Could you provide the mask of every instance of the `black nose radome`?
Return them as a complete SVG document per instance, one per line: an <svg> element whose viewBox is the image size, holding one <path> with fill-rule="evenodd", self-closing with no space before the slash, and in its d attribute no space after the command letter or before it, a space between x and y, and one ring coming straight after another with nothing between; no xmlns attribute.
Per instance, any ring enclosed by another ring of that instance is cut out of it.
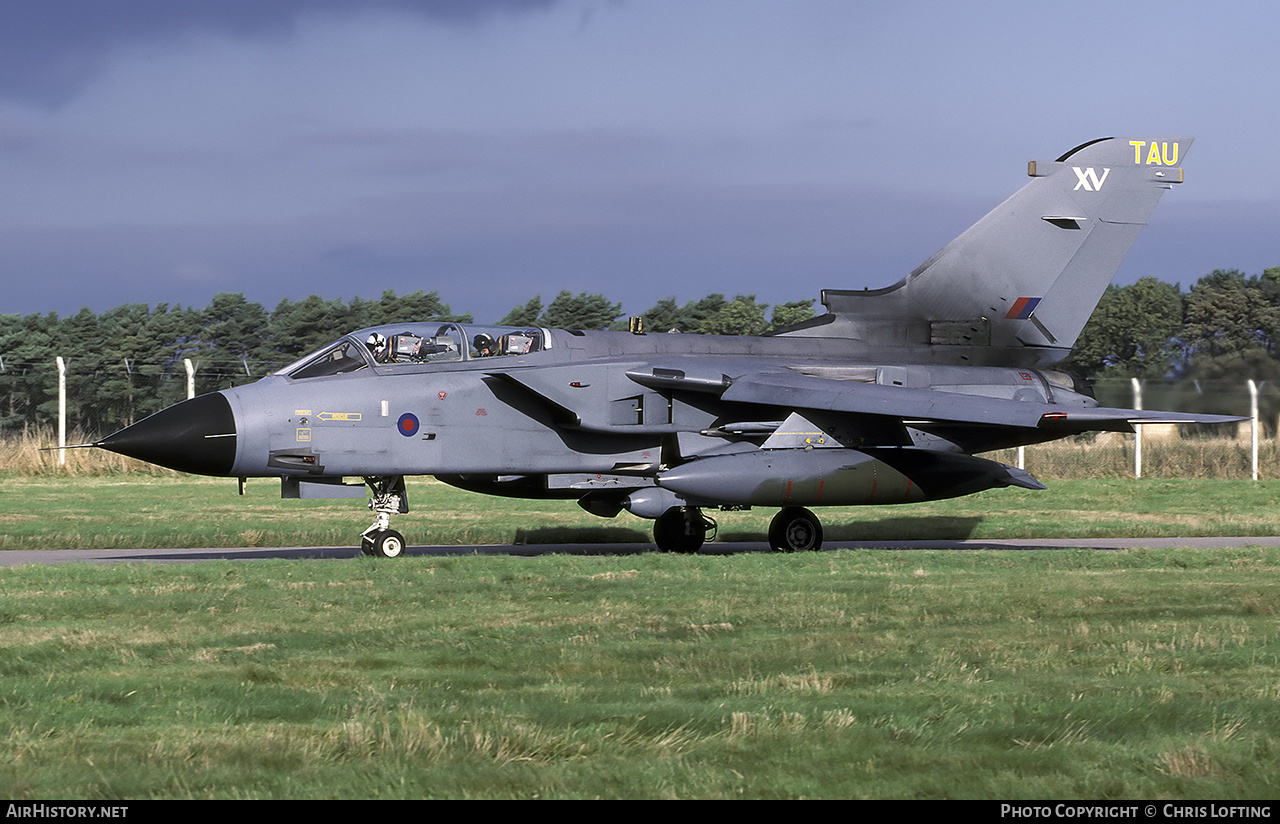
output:
<svg viewBox="0 0 1280 824"><path fill-rule="evenodd" d="M230 475L236 452L236 433L234 416L229 403L221 392L214 392L177 403L96 443L101 448L151 463L184 472L217 476Z"/></svg>

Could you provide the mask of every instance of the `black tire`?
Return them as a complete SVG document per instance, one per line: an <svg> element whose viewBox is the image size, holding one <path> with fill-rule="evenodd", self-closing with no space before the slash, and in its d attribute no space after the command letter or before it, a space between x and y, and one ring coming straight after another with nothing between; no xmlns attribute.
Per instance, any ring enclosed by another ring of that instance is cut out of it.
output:
<svg viewBox="0 0 1280 824"><path fill-rule="evenodd" d="M705 542L708 525L697 507L672 507L656 519L654 527L654 537L655 543L660 551L687 554L696 553Z"/></svg>
<svg viewBox="0 0 1280 824"><path fill-rule="evenodd" d="M373 536L371 552L375 557L394 558L404 555L406 547L405 540L402 534L395 530L388 529L380 532Z"/></svg>
<svg viewBox="0 0 1280 824"><path fill-rule="evenodd" d="M783 552L816 551L821 548L823 539L822 527L816 516L808 510L800 507L783 508L772 520L769 529L769 543L774 550Z"/></svg>

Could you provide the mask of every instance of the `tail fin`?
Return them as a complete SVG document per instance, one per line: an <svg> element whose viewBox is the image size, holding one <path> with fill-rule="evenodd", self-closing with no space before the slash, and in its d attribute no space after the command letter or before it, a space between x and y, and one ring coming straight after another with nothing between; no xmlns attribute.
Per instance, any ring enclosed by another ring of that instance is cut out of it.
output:
<svg viewBox="0 0 1280 824"><path fill-rule="evenodd" d="M859 317L897 320L918 327L925 322L929 325L930 361L948 360L946 346L987 349L955 358L962 362L1049 363L1067 355L1162 193L1183 179L1181 166L1193 139L1099 139L1080 145L1051 162L1030 162L1028 171L1032 180L896 285L876 291L824 291L822 299L833 316L843 316L856 327Z"/></svg>

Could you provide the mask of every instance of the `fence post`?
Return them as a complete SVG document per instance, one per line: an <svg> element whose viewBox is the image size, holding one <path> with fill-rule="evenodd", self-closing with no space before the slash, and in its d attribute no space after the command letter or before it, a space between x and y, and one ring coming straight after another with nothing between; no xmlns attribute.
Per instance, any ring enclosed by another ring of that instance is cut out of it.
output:
<svg viewBox="0 0 1280 824"><path fill-rule="evenodd" d="M1134 424L1135 438L1134 461L1135 478L1142 478L1142 424ZM1142 391L1140 382L1136 377L1131 379L1134 409L1142 410Z"/></svg>
<svg viewBox="0 0 1280 824"><path fill-rule="evenodd" d="M58 373L58 430L59 464L65 466L66 449L66 362L62 356L57 356L56 361Z"/></svg>
<svg viewBox="0 0 1280 824"><path fill-rule="evenodd" d="M1248 382L1251 401L1251 477L1253 481L1258 481L1258 450L1259 446L1258 435L1259 410L1258 405L1258 384L1251 378Z"/></svg>
<svg viewBox="0 0 1280 824"><path fill-rule="evenodd" d="M190 359L184 357L184 362L187 375L187 399L195 398L195 384L194 380L195 372L195 368Z"/></svg>

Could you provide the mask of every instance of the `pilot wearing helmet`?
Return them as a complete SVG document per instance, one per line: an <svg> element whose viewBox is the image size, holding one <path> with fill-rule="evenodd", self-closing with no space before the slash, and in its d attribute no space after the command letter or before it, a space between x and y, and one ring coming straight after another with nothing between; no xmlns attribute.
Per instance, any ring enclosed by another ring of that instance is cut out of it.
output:
<svg viewBox="0 0 1280 824"><path fill-rule="evenodd" d="M376 362L381 363L387 362L389 358L389 352L386 337L376 332L369 335L367 339L366 344L373 356Z"/></svg>
<svg viewBox="0 0 1280 824"><path fill-rule="evenodd" d="M473 340L473 345L477 352L479 357L488 357L499 354L497 343L492 336L486 333L480 333L475 336Z"/></svg>

